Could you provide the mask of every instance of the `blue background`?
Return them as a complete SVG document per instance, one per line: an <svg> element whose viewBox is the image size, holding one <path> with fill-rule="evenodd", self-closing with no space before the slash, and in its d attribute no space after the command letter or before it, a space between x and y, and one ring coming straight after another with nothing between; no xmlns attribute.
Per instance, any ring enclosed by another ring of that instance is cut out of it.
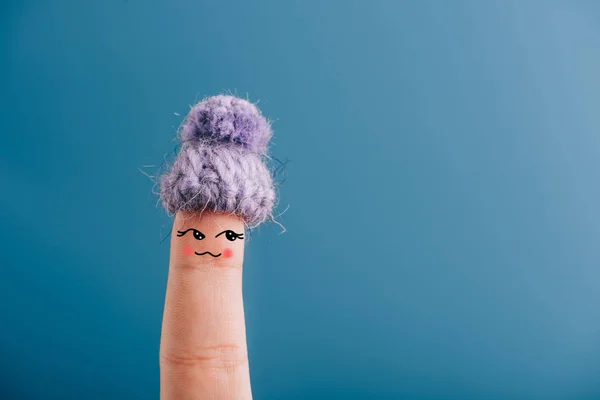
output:
<svg viewBox="0 0 600 400"><path fill-rule="evenodd" d="M519 399L600 399L600 3L593 1L249 1L221 2L173 0L42 1L4 0L0 8L0 305L0 394L6 399L158 399L158 352L169 248L162 240L170 229L170 220L152 193L152 182L138 170L151 174L174 147L175 132L190 105L203 97L229 90L257 102L274 124L273 155L286 163L279 210L286 234L275 224L255 230L246 257L244 283L252 380L255 399Z"/></svg>

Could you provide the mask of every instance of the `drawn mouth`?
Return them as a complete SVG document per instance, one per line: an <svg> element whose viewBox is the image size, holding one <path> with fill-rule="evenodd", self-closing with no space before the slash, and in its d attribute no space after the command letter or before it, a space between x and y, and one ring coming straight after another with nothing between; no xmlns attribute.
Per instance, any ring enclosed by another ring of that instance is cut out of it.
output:
<svg viewBox="0 0 600 400"><path fill-rule="evenodd" d="M217 255L215 255L208 251L201 253L195 252L196 255L202 256L207 254L211 256L216 258L217 257L221 256L221 253L220 253Z"/></svg>

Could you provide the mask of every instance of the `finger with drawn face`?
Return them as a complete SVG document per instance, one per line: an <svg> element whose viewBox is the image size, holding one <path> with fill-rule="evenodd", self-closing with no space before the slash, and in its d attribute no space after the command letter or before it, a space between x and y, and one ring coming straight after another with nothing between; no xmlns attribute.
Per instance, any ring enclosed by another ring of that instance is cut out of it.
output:
<svg viewBox="0 0 600 400"><path fill-rule="evenodd" d="M161 343L161 394L163 398L174 399L198 398L215 399L251 399L242 292L242 270L245 236L243 220L229 214L207 213L198 214L179 212L175 218L171 241L171 255ZM188 397L193 393L196 397Z"/></svg>
<svg viewBox="0 0 600 400"><path fill-rule="evenodd" d="M167 211L175 215L171 238L171 253L160 349L161 400L207 399L222 400L240 400L251 399L251 394L242 297L242 269L247 226L254 227L271 218L275 199L275 193L271 174L265 163L271 132L270 124L253 103L231 96L219 95L203 100L191 109L180 132L181 147L173 164L161 178L160 185L161 200Z"/></svg>

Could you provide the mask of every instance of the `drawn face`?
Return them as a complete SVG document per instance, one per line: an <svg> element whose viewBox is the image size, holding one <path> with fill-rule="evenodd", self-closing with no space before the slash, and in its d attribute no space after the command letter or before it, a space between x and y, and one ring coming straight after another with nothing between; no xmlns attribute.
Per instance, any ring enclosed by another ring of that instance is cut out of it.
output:
<svg viewBox="0 0 600 400"><path fill-rule="evenodd" d="M244 231L244 225L240 218L233 215L208 212L200 214L195 214L184 212L178 212L173 226L172 255L175 251L178 259L188 264L211 264L223 266L242 266L245 236Z"/></svg>

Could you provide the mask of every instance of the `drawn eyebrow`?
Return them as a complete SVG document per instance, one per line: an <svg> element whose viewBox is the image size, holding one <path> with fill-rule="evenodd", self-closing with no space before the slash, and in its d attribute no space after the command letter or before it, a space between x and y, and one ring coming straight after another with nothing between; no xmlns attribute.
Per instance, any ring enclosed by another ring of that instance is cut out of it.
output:
<svg viewBox="0 0 600 400"><path fill-rule="evenodd" d="M244 233L239 233L239 234L231 230L225 230L216 235L215 238L219 237L221 235L228 232L232 232L235 236L241 239L243 239L243 237Z"/></svg>

